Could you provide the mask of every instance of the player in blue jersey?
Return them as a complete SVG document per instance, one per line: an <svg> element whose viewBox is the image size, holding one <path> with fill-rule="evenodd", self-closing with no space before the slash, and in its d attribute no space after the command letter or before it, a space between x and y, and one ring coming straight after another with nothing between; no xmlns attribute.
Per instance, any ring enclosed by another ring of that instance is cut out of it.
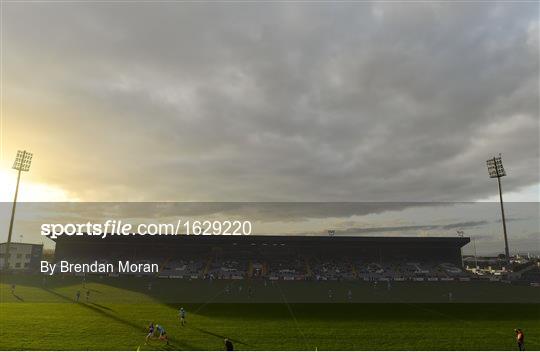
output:
<svg viewBox="0 0 540 352"><path fill-rule="evenodd" d="M160 324L156 325L156 329L159 335L159 339L162 340L166 341L166 344L169 345L169 343L166 331L165 330Z"/></svg>

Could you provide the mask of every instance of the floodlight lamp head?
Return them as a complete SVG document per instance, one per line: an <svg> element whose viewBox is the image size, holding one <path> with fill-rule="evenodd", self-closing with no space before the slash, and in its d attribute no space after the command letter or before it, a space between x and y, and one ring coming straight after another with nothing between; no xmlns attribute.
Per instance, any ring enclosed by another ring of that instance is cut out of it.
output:
<svg viewBox="0 0 540 352"><path fill-rule="evenodd" d="M17 153L14 163L12 168L20 171L27 172L29 171L33 155L34 154L24 151L20 151L20 149Z"/></svg>
<svg viewBox="0 0 540 352"><path fill-rule="evenodd" d="M506 173L502 163L502 159L500 155L497 157L495 157L486 161L487 166L490 179L491 178L497 178L501 177L506 176Z"/></svg>

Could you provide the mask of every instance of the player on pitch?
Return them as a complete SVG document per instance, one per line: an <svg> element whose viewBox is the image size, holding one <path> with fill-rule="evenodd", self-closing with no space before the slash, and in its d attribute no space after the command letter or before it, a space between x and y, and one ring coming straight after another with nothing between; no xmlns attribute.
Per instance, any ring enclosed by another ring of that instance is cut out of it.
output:
<svg viewBox="0 0 540 352"><path fill-rule="evenodd" d="M148 328L148 333L146 337L146 343L144 344L148 343L149 339L151 339L153 337L154 333L154 324L155 323L151 322Z"/></svg>
<svg viewBox="0 0 540 352"><path fill-rule="evenodd" d="M524 342L524 334L522 330L523 329L518 328L514 330L516 337L516 339L518 346L519 351L525 351Z"/></svg>
<svg viewBox="0 0 540 352"><path fill-rule="evenodd" d="M186 312L184 308L182 306L179 311L179 316L182 327L183 326L187 323L186 318Z"/></svg>
<svg viewBox="0 0 540 352"><path fill-rule="evenodd" d="M159 339L165 341L168 346L169 344L169 343L166 331L165 330L160 324L156 325L156 329L159 334Z"/></svg>

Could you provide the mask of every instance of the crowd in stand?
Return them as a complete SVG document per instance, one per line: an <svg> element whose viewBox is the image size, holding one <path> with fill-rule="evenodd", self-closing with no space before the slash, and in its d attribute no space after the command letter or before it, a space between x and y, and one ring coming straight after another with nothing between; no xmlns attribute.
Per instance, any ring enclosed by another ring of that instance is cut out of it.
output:
<svg viewBox="0 0 540 352"><path fill-rule="evenodd" d="M247 260L221 259L216 259L211 262L211 267L206 274L206 276L212 279L240 279L245 278L247 273L247 269L249 264Z"/></svg>
<svg viewBox="0 0 540 352"><path fill-rule="evenodd" d="M192 259L188 260L173 260L169 261L162 266L160 273L161 276L167 276L173 278L198 278L200 273L204 268L204 262L200 260L196 259Z"/></svg>
<svg viewBox="0 0 540 352"><path fill-rule="evenodd" d="M263 278L271 280L314 280L318 281L349 280L420 280L454 278L465 277L470 274L455 265L448 263L393 262L375 262L346 258L342 259L313 257L294 257L248 258L215 256L210 255L203 257L161 259L159 277L191 279L230 279ZM160 260L155 258L133 259L134 263L156 263ZM112 261L101 257L97 262L104 263Z"/></svg>
<svg viewBox="0 0 540 352"><path fill-rule="evenodd" d="M311 268L312 276L317 280L350 280L355 278L355 271L352 264L345 261L335 260L329 259L331 260L314 260Z"/></svg>
<svg viewBox="0 0 540 352"><path fill-rule="evenodd" d="M278 279L291 280L295 280L304 279L307 273L305 260L301 258L293 258L289 260L283 258L281 259L273 258L267 262L268 270L267 276L272 280Z"/></svg>

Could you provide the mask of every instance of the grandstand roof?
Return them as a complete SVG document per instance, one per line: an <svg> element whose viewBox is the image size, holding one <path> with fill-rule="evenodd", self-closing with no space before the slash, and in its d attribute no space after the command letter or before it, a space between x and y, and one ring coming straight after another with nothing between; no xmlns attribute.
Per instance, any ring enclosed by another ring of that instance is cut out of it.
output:
<svg viewBox="0 0 540 352"><path fill-rule="evenodd" d="M307 235L303 236L281 235L260 235L226 236L182 235L146 236L134 235L126 236L112 235L108 236L104 239L98 236L61 236L53 241L60 243L73 242L81 243L96 242L111 243L128 243L132 245L146 243L153 241L161 243L180 244L223 245L335 245L405 245L453 247L460 248L470 242L470 237L414 237L396 236L392 237L372 236L323 236Z"/></svg>

